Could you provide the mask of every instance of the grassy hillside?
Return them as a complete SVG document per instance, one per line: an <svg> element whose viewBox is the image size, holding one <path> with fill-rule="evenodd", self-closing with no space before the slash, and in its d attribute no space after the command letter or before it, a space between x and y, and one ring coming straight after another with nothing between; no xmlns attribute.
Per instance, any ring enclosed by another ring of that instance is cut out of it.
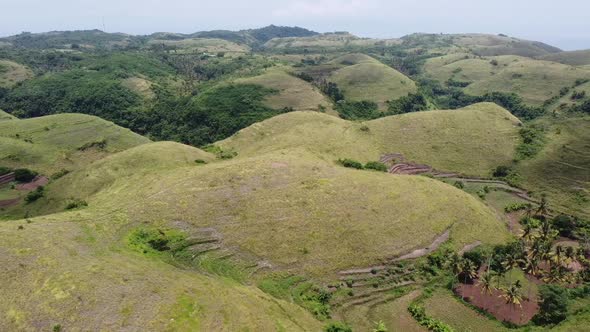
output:
<svg viewBox="0 0 590 332"><path fill-rule="evenodd" d="M483 56L514 55L518 55L527 57L542 56L548 54L560 52L561 50L550 45L535 41L530 41L504 35L478 34L474 33L470 34L426 34L418 33L402 37L403 45L409 47L426 49L433 53L468 53Z"/></svg>
<svg viewBox="0 0 590 332"><path fill-rule="evenodd" d="M571 107L580 105L581 104L590 97L590 82L587 82L574 88L570 88L569 91L550 105L548 107L548 111L553 111L560 112ZM584 97L580 98L579 99L580 93L584 93Z"/></svg>
<svg viewBox="0 0 590 332"><path fill-rule="evenodd" d="M286 72L286 68L276 68L265 72L264 74L250 78L237 80L240 82L261 85L268 88L278 90L278 93L267 96L264 101L265 105L274 109L292 108L297 111L317 111L322 108L328 112L333 113L332 101L321 93L318 88L314 87L313 85Z"/></svg>
<svg viewBox="0 0 590 332"><path fill-rule="evenodd" d="M5 88L14 86L18 83L30 78L33 77L33 72L27 67L12 61L0 59L0 88Z"/></svg>
<svg viewBox="0 0 590 332"><path fill-rule="evenodd" d="M342 91L346 100L356 101L369 100L377 103L380 109L384 110L387 108L386 101L393 100L417 91L416 85L412 80L401 73L390 67L381 63L375 59L368 56L358 55L349 55L335 59L333 63L345 65L346 66L333 72L329 77L329 81L336 83Z"/></svg>
<svg viewBox="0 0 590 332"><path fill-rule="evenodd" d="M16 120L17 118L1 110L0 111L0 121L12 120Z"/></svg>
<svg viewBox="0 0 590 332"><path fill-rule="evenodd" d="M523 161L516 168L522 179L522 185L538 194L546 193L550 204L562 210L571 211L582 216L590 217L590 167L590 155L589 151L590 133L590 117L581 118L541 119L536 122L546 127L546 144L539 154L532 159Z"/></svg>
<svg viewBox="0 0 590 332"><path fill-rule="evenodd" d="M49 185L46 200L53 203L72 192L90 205L85 211L118 211L135 224L179 228L194 235L212 229L220 234L222 249L231 250L250 263L268 262L272 268L319 278L331 277L339 270L372 264L428 245L438 236L450 228L453 245L458 248L478 240L488 243L498 243L507 239L507 232L503 223L482 203L468 194L449 185L423 177L399 176L376 172L351 170L322 160L303 150L280 151L249 158L240 158L203 165L167 165L166 170L154 168L150 162L143 171L136 161L137 154L130 150L63 177ZM89 195L75 188L86 185L92 188L109 174L118 174L120 165L137 165L128 176L112 176L112 182L97 192L88 191ZM146 146L143 151L150 151L152 147ZM54 196L53 191L61 193Z"/></svg>
<svg viewBox="0 0 590 332"><path fill-rule="evenodd" d="M169 331L233 331L240 330L263 331L319 331L322 325L310 313L292 303L274 298L251 286L245 286L228 279L211 277L194 271L183 270L161 261L156 255L144 255L130 250L121 238L128 228L126 216L119 214L105 217L95 211L91 214L77 212L32 219L30 224L22 221L0 223L0 284L0 297L5 300L0 301L0 329L4 331L31 330L56 331L59 325L62 330L146 330ZM17 225L24 226L22 230L17 229Z"/></svg>
<svg viewBox="0 0 590 332"><path fill-rule="evenodd" d="M275 38L268 41L264 44L264 47L271 50L299 49L316 50L337 50L347 48L356 48L376 46L390 46L399 44L402 41L395 39L389 39L383 40L377 39L361 38L345 32L339 33L328 33L304 37L295 37Z"/></svg>
<svg viewBox="0 0 590 332"><path fill-rule="evenodd" d="M108 154L121 151L131 147L149 142L149 140L128 130L96 117L78 114L59 114L43 117L13 121L0 121L0 162L3 166L18 167L28 167L48 175L63 169L71 169L98 159Z"/></svg>
<svg viewBox="0 0 590 332"><path fill-rule="evenodd" d="M220 52L225 53L228 55L243 54L250 51L250 47L225 40L216 38L188 38L186 39L173 40L157 39L152 39L147 43L151 47L164 46L168 49L174 49L177 53L190 52L206 52L214 55Z"/></svg>
<svg viewBox="0 0 590 332"><path fill-rule="evenodd" d="M542 105L544 101L558 95L561 88L570 87L579 79L590 79L590 71L552 62L531 59L518 56L476 57L465 54L454 54L430 59L426 63L424 68L426 75L442 82L452 81L461 82L468 86L463 90L470 95L482 95L489 92L514 92L520 95L524 101L532 105Z"/></svg>
<svg viewBox="0 0 590 332"><path fill-rule="evenodd" d="M481 103L461 110L420 112L388 117L361 123L347 121L321 114L296 112L282 115L254 125L239 132L234 136L219 143L222 148L237 150L240 156L252 156L262 152L275 151L288 148L302 147L326 159L352 158L363 162L377 160L384 154L401 153L410 161L429 164L437 169L484 176L489 175L492 168L511 161L518 141L518 120L504 109L489 103Z"/></svg>
<svg viewBox="0 0 590 332"><path fill-rule="evenodd" d="M578 50L576 51L570 51L562 52L546 55L539 57L540 59L544 60L557 62L574 66L590 65L590 50Z"/></svg>

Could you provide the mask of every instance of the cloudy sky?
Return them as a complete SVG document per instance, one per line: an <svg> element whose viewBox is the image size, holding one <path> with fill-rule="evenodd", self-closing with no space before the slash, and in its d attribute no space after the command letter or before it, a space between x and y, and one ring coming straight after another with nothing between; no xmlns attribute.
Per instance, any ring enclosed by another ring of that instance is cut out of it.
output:
<svg viewBox="0 0 590 332"><path fill-rule="evenodd" d="M575 49L590 48L590 0L584 0L343 0L103 0L0 0L2 4L0 15L0 36L6 36L24 31L39 32L54 30L103 29L109 32L123 32L137 34L147 34L158 31L187 32L216 29L240 29L265 26L270 24L303 26L320 32L337 31L348 31L365 37L397 37L414 32L443 32L447 33L470 32L503 33L519 37L547 42L565 49Z"/></svg>

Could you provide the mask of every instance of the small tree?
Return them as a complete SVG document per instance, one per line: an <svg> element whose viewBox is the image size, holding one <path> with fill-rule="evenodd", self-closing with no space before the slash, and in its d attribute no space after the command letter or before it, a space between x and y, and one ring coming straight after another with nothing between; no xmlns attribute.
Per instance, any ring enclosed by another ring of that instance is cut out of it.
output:
<svg viewBox="0 0 590 332"><path fill-rule="evenodd" d="M536 324L541 325L556 324L562 321L566 318L569 298L568 295L567 290L561 287L554 285L543 285L539 287L539 292L541 300L539 313L534 316L533 320Z"/></svg>

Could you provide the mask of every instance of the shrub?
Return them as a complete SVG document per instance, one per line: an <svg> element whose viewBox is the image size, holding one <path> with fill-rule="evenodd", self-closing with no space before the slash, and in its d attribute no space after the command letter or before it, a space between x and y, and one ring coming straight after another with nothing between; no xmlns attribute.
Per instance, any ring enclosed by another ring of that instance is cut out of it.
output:
<svg viewBox="0 0 590 332"><path fill-rule="evenodd" d="M349 168L360 169L358 170L363 169L363 165L359 162L351 159L339 159L338 162L343 166Z"/></svg>
<svg viewBox="0 0 590 332"><path fill-rule="evenodd" d="M43 186L39 186L36 190L29 192L25 198L26 203L28 204L36 201L42 197L44 196L44 188Z"/></svg>
<svg viewBox="0 0 590 332"><path fill-rule="evenodd" d="M15 178L16 181L21 182L31 182L38 174L37 172L27 169L22 168L24 169L18 169L14 170Z"/></svg>
<svg viewBox="0 0 590 332"><path fill-rule="evenodd" d="M84 151L92 148L96 148L101 150L107 147L107 143L106 139L102 139L100 140L86 143L78 148L79 151Z"/></svg>
<svg viewBox="0 0 590 332"><path fill-rule="evenodd" d="M539 313L532 318L536 325L543 325L556 324L562 321L566 318L569 298L567 290L559 286L553 285L543 285L539 287L539 291L541 300Z"/></svg>
<svg viewBox="0 0 590 332"><path fill-rule="evenodd" d="M127 241L128 241L129 246L143 253L154 252L161 252L168 251L182 243L186 237L182 233L171 231L165 231L160 229L148 228L141 228L135 230L129 234Z"/></svg>
<svg viewBox="0 0 590 332"><path fill-rule="evenodd" d="M204 160L200 159L196 159L195 162L195 163L200 164L206 164L208 163Z"/></svg>
<svg viewBox="0 0 590 332"><path fill-rule="evenodd" d="M498 62L496 59L494 59L490 61L490 64L494 66L498 66L499 63Z"/></svg>
<svg viewBox="0 0 590 332"><path fill-rule="evenodd" d="M377 104L371 101L343 101L336 104L336 109L340 117L344 119L351 120L368 120L377 118L383 115L379 112Z"/></svg>
<svg viewBox="0 0 590 332"><path fill-rule="evenodd" d="M428 104L426 99L423 94L419 93L414 94L410 94L406 96L400 97L399 99L387 102L388 106L388 111L386 115L396 114L400 114L414 112L423 111L428 108Z"/></svg>
<svg viewBox="0 0 590 332"><path fill-rule="evenodd" d="M372 161L374 162L368 162L364 167L365 169L369 169L378 171L383 172L387 172L388 170L387 166L384 164L380 162Z"/></svg>
<svg viewBox="0 0 590 332"><path fill-rule="evenodd" d="M6 167L0 166L0 176L3 175L7 174L13 171L11 170L13 169Z"/></svg>
<svg viewBox="0 0 590 332"><path fill-rule="evenodd" d="M464 189L465 186L463 182L461 181L455 181L453 185L457 188L462 189Z"/></svg>
<svg viewBox="0 0 590 332"><path fill-rule="evenodd" d="M56 180L70 173L70 171L66 169L62 169L54 174L50 177L54 180Z"/></svg>
<svg viewBox="0 0 590 332"><path fill-rule="evenodd" d="M88 204L85 200L79 199L74 199L67 204L65 209L68 210L76 209L77 208L84 207L88 206Z"/></svg>
<svg viewBox="0 0 590 332"><path fill-rule="evenodd" d="M509 175L511 171L511 169L509 166L505 166L501 165L503 166L497 166L495 170L493 171L493 175L494 177L503 178Z"/></svg>
<svg viewBox="0 0 590 332"><path fill-rule="evenodd" d="M352 328L347 325L346 323L340 322L330 322L324 327L323 331L326 332L352 332Z"/></svg>
<svg viewBox="0 0 590 332"><path fill-rule="evenodd" d="M576 220L573 218L569 216L561 214L561 215L556 216L553 220L553 225L559 232L561 236L569 237L573 237L573 233L576 229Z"/></svg>
<svg viewBox="0 0 590 332"><path fill-rule="evenodd" d="M530 203L511 203L504 208L504 211L507 213L523 210L527 209L530 205Z"/></svg>
<svg viewBox="0 0 590 332"><path fill-rule="evenodd" d="M574 90L571 97L572 100L579 100L585 98L586 94L586 92L584 91L578 91Z"/></svg>

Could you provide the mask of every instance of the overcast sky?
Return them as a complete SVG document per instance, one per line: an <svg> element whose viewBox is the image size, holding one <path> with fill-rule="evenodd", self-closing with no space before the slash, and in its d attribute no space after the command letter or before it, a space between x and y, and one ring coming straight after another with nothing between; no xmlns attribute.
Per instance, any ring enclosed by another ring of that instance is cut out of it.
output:
<svg viewBox="0 0 590 332"><path fill-rule="evenodd" d="M360 36L373 37L397 37L414 32L454 33L467 32L503 33L518 37L546 42L565 49L577 49L590 48L590 0L358 0L252 0L246 1L228 0L0 0L0 36L14 35L23 31L40 32L55 30L98 29L114 32L141 34L163 31L186 33L214 29L242 29L270 25L297 25L321 32L338 31L349 31Z"/></svg>

